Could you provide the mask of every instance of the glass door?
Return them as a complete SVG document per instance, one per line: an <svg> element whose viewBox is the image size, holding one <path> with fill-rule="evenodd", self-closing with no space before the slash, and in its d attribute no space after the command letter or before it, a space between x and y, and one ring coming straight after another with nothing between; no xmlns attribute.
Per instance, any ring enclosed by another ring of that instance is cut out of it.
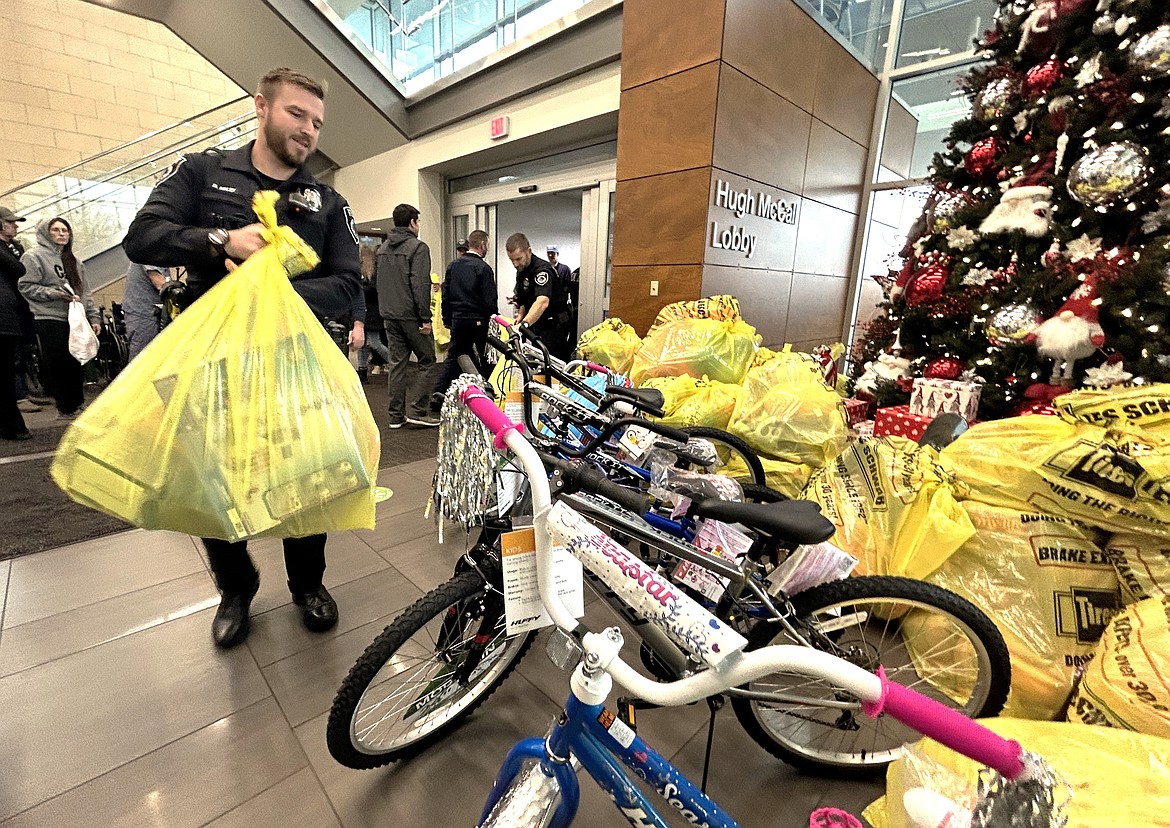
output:
<svg viewBox="0 0 1170 828"><path fill-rule="evenodd" d="M599 323L609 315L609 291L611 275L613 198L616 180L611 178L584 190L581 211L581 259L579 283L579 294L578 335Z"/></svg>

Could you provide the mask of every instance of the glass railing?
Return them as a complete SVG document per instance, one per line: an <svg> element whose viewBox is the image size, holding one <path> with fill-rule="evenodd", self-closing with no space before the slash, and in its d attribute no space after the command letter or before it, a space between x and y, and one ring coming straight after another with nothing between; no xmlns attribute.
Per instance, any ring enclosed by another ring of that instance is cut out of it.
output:
<svg viewBox="0 0 1170 828"><path fill-rule="evenodd" d="M251 97L243 97L206 111L8 191L0 194L0 200L29 221L22 226L22 240L27 248L35 242L35 226L40 220L59 216L69 221L74 230L75 251L81 259L89 258L119 244L135 214L145 202L159 174L184 153L215 147L227 150L242 146L255 136L257 126Z"/></svg>
<svg viewBox="0 0 1170 828"><path fill-rule="evenodd" d="M350 36L361 42L373 57L380 61L400 83L407 94L412 94L440 79L470 65L586 5L589 0L322 0L333 13L330 18Z"/></svg>

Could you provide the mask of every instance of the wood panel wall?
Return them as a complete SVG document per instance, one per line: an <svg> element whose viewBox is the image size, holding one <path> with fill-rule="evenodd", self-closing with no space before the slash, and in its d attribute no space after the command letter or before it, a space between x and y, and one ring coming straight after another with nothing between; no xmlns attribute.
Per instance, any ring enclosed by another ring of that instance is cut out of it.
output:
<svg viewBox="0 0 1170 828"><path fill-rule="evenodd" d="M654 0L626 0L623 13L622 94L619 121L611 312L644 332L664 303L719 293L739 295L747 318L763 334L765 343L805 347L839 339L846 307L852 254L878 85L875 77L791 0L700 0L680 13L676 5ZM799 204L795 227L746 218L758 240L752 258L711 247L713 221L725 228L734 215L713 203L718 179ZM658 281L658 296L650 296L650 283Z"/></svg>

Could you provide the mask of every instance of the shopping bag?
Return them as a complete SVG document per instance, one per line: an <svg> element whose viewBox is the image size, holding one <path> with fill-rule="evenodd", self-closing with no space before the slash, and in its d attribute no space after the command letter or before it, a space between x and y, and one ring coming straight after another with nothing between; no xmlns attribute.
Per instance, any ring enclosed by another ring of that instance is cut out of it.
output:
<svg viewBox="0 0 1170 828"><path fill-rule="evenodd" d="M96 357L99 345L98 340L86 315L84 305L79 301L70 301L68 316L69 333L68 344L69 353L83 365Z"/></svg>
<svg viewBox="0 0 1170 828"><path fill-rule="evenodd" d="M378 431L353 368L291 285L289 277L314 268L318 256L287 227L276 227L275 193L258 193L254 205L268 244L176 318L66 431L51 469L54 480L72 499L141 527L233 540L262 535L290 537L343 529L374 527L374 488L379 456Z"/></svg>

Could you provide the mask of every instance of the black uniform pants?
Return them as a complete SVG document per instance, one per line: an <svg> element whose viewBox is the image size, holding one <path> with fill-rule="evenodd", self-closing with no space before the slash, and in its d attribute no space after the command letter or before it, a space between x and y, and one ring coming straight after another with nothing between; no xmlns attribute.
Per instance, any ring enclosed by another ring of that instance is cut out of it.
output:
<svg viewBox="0 0 1170 828"><path fill-rule="evenodd" d="M233 542L217 539L204 538L203 541L217 586L223 594L238 594L249 590L258 580L259 574L248 552L246 541ZM287 538L283 540L285 564L289 589L293 593L310 592L320 587L326 566L325 557L326 534L320 534L298 538Z"/></svg>
<svg viewBox="0 0 1170 828"><path fill-rule="evenodd" d="M533 327L533 331L547 348L552 356L566 362L570 359L576 343L575 338L569 326L569 320L558 317L557 321L551 322L542 325L543 319L538 321Z"/></svg>
<svg viewBox="0 0 1170 828"><path fill-rule="evenodd" d="M0 437L11 438L28 431L17 404L16 387L16 355L23 339L18 335L0 334Z"/></svg>
<svg viewBox="0 0 1170 828"><path fill-rule="evenodd" d="M486 319L456 319L452 320L450 343L442 371L434 387L434 392L445 394L449 386L462 372L457 359L462 355L470 356L475 363L481 375L487 377L490 371L489 362L487 358L487 341L488 325Z"/></svg>
<svg viewBox="0 0 1170 828"><path fill-rule="evenodd" d="M69 328L67 321L42 319L34 321L42 356L41 371L42 381L48 394L54 398L59 413L70 414L80 408L84 401L84 368L68 350Z"/></svg>

